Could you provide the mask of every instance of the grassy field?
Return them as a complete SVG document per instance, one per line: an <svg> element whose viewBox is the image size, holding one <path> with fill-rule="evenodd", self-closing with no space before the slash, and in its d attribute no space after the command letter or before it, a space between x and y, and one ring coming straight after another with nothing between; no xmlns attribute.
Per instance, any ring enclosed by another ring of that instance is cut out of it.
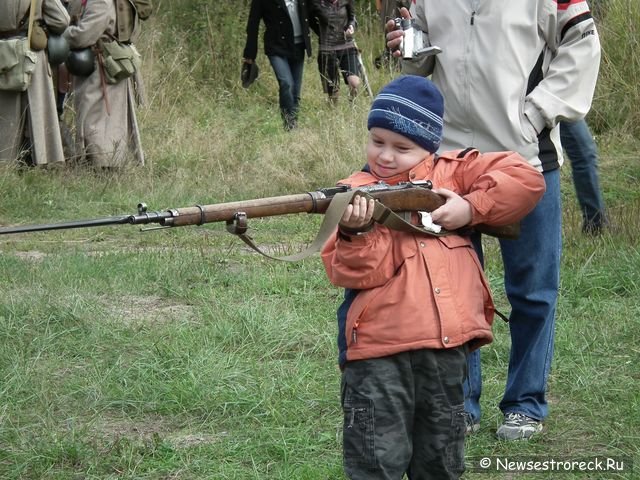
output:
<svg viewBox="0 0 640 480"><path fill-rule="evenodd" d="M293 264L269 261L250 251L219 224L142 232L131 226L0 236L0 479L253 479L330 480L343 478L335 315L342 293L327 282L318 256ZM334 109L322 97L314 59L306 66L300 129L284 133L277 110L277 87L266 58L260 56L261 77L248 91L238 85L243 32L233 32L226 5L207 8L208 1L159 2L158 15L147 25L140 47L146 59L147 104L139 113L148 165L115 174L97 174L82 169L38 170L0 166L0 225L50 222L132 213L141 200L153 210L301 192L332 185L362 165L369 97L362 96L351 106L345 97ZM509 351L508 326L496 319L494 343L483 350L483 420L480 432L466 440L470 470L464 478L491 479L515 478L513 474L476 472L482 456L571 460L610 456L626 461L624 473L563 473L563 479L640 478L640 241L640 179L637 82L639 5L633 0L614 0L601 31L605 51L602 78L590 118L601 152L601 180L613 227L599 238L583 237L568 164L563 168L564 248L554 361L549 384L550 413L543 435L529 442L503 443L493 437L502 416L497 408L504 387ZM276 253L296 252L313 238L321 217L297 215L251 221L255 241ZM362 6L360 42L375 91L395 74L373 69L372 60L383 47L374 21ZM497 242L486 238L487 271L500 310L507 311ZM516 478L555 478L557 474L537 473Z"/></svg>

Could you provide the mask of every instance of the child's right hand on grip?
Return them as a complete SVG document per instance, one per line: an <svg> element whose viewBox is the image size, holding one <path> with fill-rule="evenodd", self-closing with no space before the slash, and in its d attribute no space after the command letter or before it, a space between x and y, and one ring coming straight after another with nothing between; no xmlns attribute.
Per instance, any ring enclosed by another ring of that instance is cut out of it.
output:
<svg viewBox="0 0 640 480"><path fill-rule="evenodd" d="M359 195L355 195L351 204L348 205L343 214L339 224L340 228L349 232L353 231L355 232L368 230L372 223L372 218L375 206L375 200L371 198L369 199Z"/></svg>

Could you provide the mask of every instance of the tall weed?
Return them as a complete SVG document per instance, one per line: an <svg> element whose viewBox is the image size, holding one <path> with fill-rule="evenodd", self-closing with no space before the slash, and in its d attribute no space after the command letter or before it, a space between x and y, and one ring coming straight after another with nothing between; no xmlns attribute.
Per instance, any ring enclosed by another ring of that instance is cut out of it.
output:
<svg viewBox="0 0 640 480"><path fill-rule="evenodd" d="M593 107L589 117L591 125L596 133L609 133L621 137L640 138L640 84L637 80L640 76L640 3L636 0L611 0L601 2L596 12L602 18L596 18L602 45L602 58L599 78Z"/></svg>

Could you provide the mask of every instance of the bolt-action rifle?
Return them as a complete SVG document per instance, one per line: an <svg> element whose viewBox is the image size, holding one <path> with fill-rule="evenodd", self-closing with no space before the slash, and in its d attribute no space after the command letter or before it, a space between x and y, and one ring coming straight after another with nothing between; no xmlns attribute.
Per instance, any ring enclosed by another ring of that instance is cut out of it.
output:
<svg viewBox="0 0 640 480"><path fill-rule="evenodd" d="M373 197L377 202L373 220L393 228L427 234L428 232L407 222L399 216L398 212L432 211L445 203L444 198L431 190L431 181L420 181L390 186L384 183L353 189L347 186L338 186L305 193L207 205L198 205L161 211L148 211L146 204L138 203L138 212L134 214L48 224L13 226L0 228L0 235L115 225L140 225L157 224L159 228L199 225L215 222L226 222L228 231L237 235L253 248L262 253L246 234L248 227L248 219L298 213L314 213L326 215L315 243L303 253L286 259L300 259L319 249L338 223L345 208L356 194ZM472 227L478 232L502 238L515 239L519 234L519 224L513 224L496 226L482 224ZM444 232L439 234L469 233L465 232Z"/></svg>

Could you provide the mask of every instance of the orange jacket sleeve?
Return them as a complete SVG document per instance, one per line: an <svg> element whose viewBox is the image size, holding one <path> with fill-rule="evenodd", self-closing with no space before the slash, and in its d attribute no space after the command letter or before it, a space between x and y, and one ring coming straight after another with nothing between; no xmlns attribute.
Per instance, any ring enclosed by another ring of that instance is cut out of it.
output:
<svg viewBox="0 0 640 480"><path fill-rule="evenodd" d="M473 207L472 225L483 223L493 225L503 225L519 221L532 210L545 191L545 184L544 177L524 160L522 156L514 152L501 152L482 154L476 152L476 158L471 158L464 162L462 168L456 173L457 179L462 185L461 191L469 192L463 196Z"/></svg>
<svg viewBox="0 0 640 480"><path fill-rule="evenodd" d="M334 285L346 288L363 289L369 289L383 285L394 275L396 268L393 252L393 237L388 228L377 224L368 234L347 237L348 240L336 233L324 246L321 255L329 279Z"/></svg>

